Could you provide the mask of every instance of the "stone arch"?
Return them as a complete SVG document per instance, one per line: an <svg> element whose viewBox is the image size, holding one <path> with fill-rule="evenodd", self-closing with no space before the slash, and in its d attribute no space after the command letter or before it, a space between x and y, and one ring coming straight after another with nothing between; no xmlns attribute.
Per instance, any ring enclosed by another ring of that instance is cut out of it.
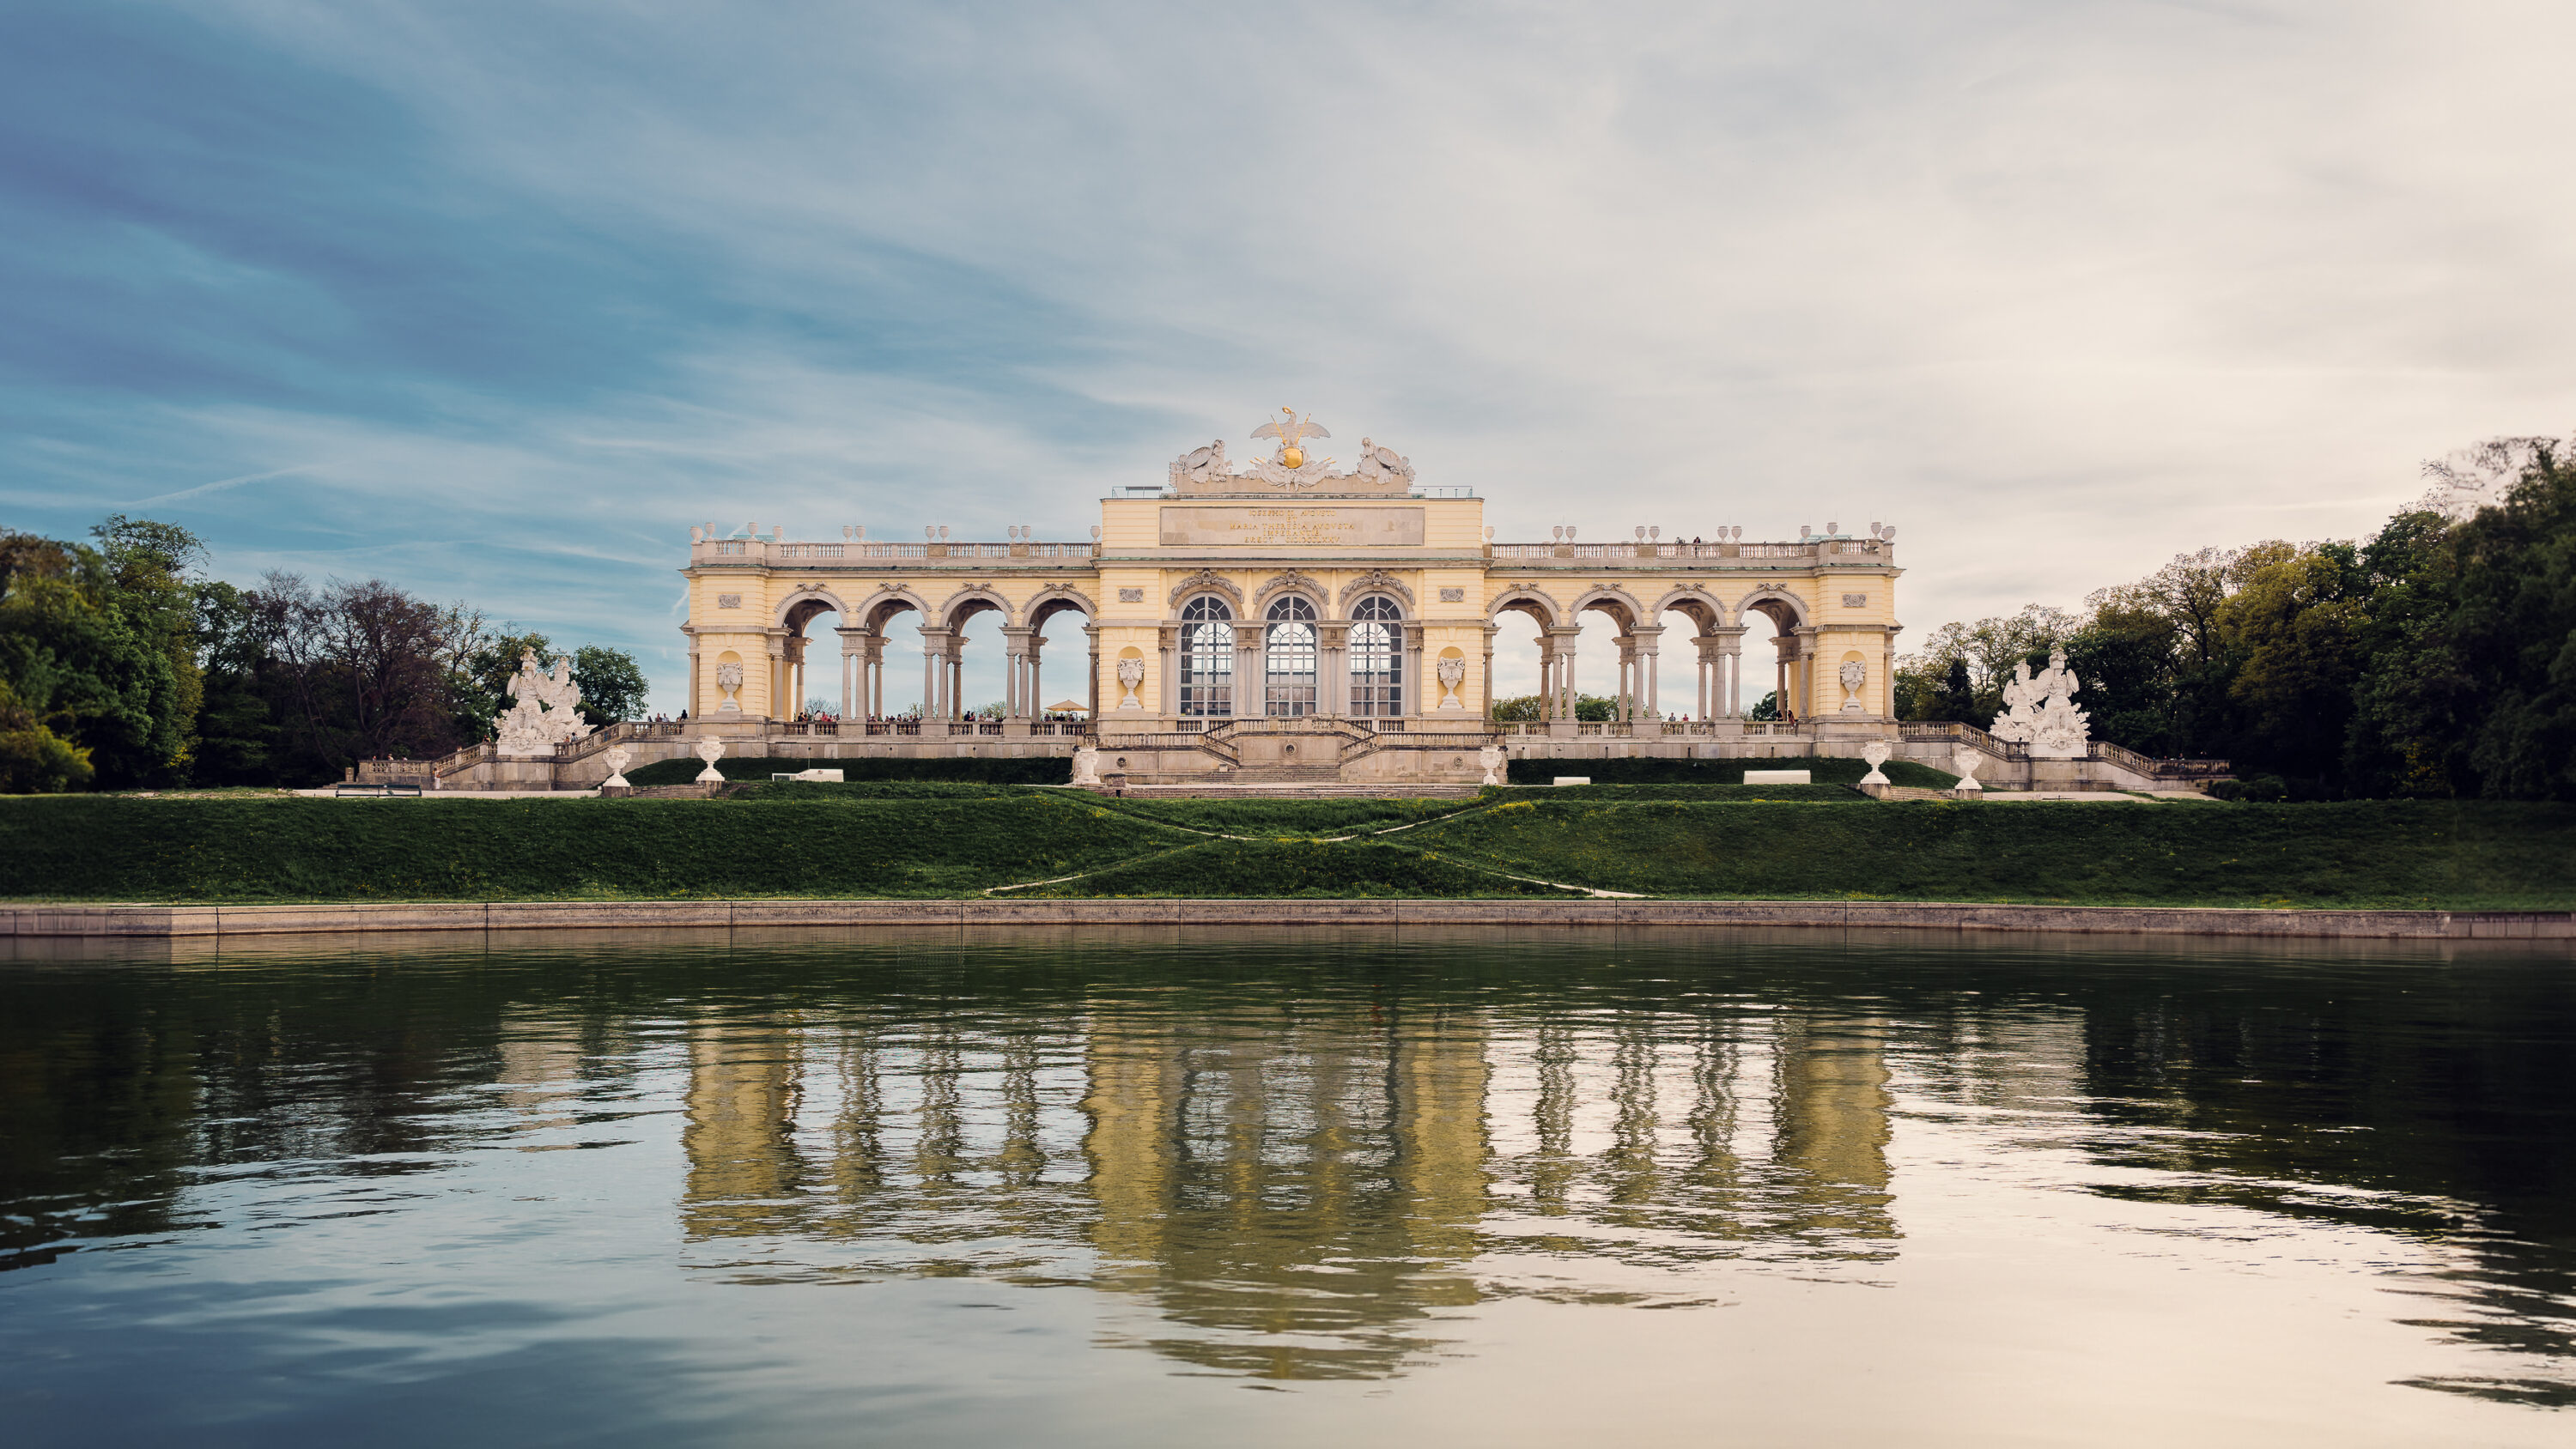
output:
<svg viewBox="0 0 2576 1449"><path fill-rule="evenodd" d="M1623 635L1651 617L1637 601L1623 589L1614 585L1589 587L1578 595L1568 615L1570 621L1585 612L1598 611L1612 615Z"/></svg>
<svg viewBox="0 0 2576 1449"><path fill-rule="evenodd" d="M1383 570L1372 570L1345 585L1338 595L1336 611L1339 617L1349 618L1351 606L1358 598L1371 593L1384 593L1398 600L1405 616L1409 619L1417 615L1416 600L1412 590L1394 575Z"/></svg>
<svg viewBox="0 0 2576 1449"><path fill-rule="evenodd" d="M1752 616L1760 615L1775 625L1776 637L1772 642L1775 656L1774 685L1780 706L1804 718L1813 712L1808 698L1815 683L1812 674L1815 661L1799 632L1810 623L1807 603L1785 590L1767 586L1755 589L1738 602L1738 621L1749 625Z"/></svg>
<svg viewBox="0 0 2576 1449"><path fill-rule="evenodd" d="M1202 569L1181 582L1169 595L1169 605L1175 615L1189 597L1204 593L1217 595L1225 599L1238 617L1245 615L1245 598L1239 586L1213 571Z"/></svg>
<svg viewBox="0 0 2576 1449"><path fill-rule="evenodd" d="M1504 612L1519 612L1533 618L1542 629L1556 626L1565 613L1555 599L1541 590L1525 586L1510 586L1496 593L1489 601L1485 612L1489 621Z"/></svg>
<svg viewBox="0 0 2576 1449"><path fill-rule="evenodd" d="M1808 625L1807 606L1792 593L1766 586L1752 591L1739 600L1734 613L1740 622L1750 613L1759 612L1785 632Z"/></svg>
<svg viewBox="0 0 2576 1449"><path fill-rule="evenodd" d="M1024 609L1025 621L1030 628L1041 628L1046 621L1061 613L1078 612L1088 619L1097 620L1098 614L1095 604L1079 591L1062 584L1049 586L1031 599Z"/></svg>
<svg viewBox="0 0 2576 1449"><path fill-rule="evenodd" d="M970 584L953 594L942 604L939 612L940 626L954 631L975 615L989 610L1001 614L1006 624L1011 622L1014 611L1003 596L986 586Z"/></svg>
<svg viewBox="0 0 2576 1449"><path fill-rule="evenodd" d="M845 622L850 619L852 610L833 590L814 584L801 584L781 601L773 617L773 626L785 629L791 636L801 634L805 626L817 615L828 612L839 614Z"/></svg>
<svg viewBox="0 0 2576 1449"><path fill-rule="evenodd" d="M865 601L856 621L881 636L894 616L907 610L918 612L925 623L933 617L933 611L925 599L907 588L885 587Z"/></svg>
<svg viewBox="0 0 2576 1449"><path fill-rule="evenodd" d="M1729 614L1723 605L1696 586L1681 586L1670 590L1655 603L1650 617L1658 620L1667 612L1679 612L1692 619L1700 635L1708 635L1726 626Z"/></svg>
<svg viewBox="0 0 2576 1449"><path fill-rule="evenodd" d="M1256 616L1264 614L1270 602L1279 594L1292 594L1302 597L1315 606L1320 616L1330 609L1330 593L1321 582L1296 570L1274 576L1262 584L1253 597L1251 611Z"/></svg>

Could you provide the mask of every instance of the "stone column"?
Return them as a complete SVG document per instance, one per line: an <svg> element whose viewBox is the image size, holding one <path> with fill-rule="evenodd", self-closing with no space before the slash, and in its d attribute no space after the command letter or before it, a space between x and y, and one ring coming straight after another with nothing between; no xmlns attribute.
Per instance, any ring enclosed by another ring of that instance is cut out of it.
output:
<svg viewBox="0 0 2576 1449"><path fill-rule="evenodd" d="M1319 621L1317 625L1318 637L1318 714L1332 716L1347 716L1352 711L1348 635L1351 624L1347 621Z"/></svg>
<svg viewBox="0 0 2576 1449"><path fill-rule="evenodd" d="M1719 641L1718 681L1721 692L1715 706L1714 717L1733 720L1741 718L1742 666L1741 644L1746 630L1744 626L1738 625L1714 631Z"/></svg>
<svg viewBox="0 0 2576 1449"><path fill-rule="evenodd" d="M767 701L767 719L774 720L785 719L792 710L782 713L780 709L781 698L787 682L787 643L783 629L770 631L767 644L769 694Z"/></svg>
<svg viewBox="0 0 2576 1449"><path fill-rule="evenodd" d="M1006 626L1003 631L1006 660L1004 703L1006 718L1023 720L1035 714L1027 685L1027 665L1032 646L1031 639L1033 631L1024 626Z"/></svg>
<svg viewBox="0 0 2576 1449"><path fill-rule="evenodd" d="M1040 668L1044 639L1033 627L1024 646L1024 717L1036 717L1045 711L1046 705L1040 680Z"/></svg>
<svg viewBox="0 0 2576 1449"><path fill-rule="evenodd" d="M1638 688L1642 697L1638 707L1638 719L1652 727L1642 733L1660 735L1662 714L1659 702L1658 655L1663 625L1649 623L1631 629L1635 640L1634 652L1638 661Z"/></svg>
<svg viewBox="0 0 2576 1449"><path fill-rule="evenodd" d="M859 716L863 704L865 671L864 658L867 632L862 628L838 627L835 631L839 638L843 670L841 711L844 721Z"/></svg>
<svg viewBox="0 0 2576 1449"><path fill-rule="evenodd" d="M1425 678L1425 650L1419 621L1407 620L1403 625L1401 658L1404 666L1398 687L1403 691L1398 714L1419 716L1427 713L1436 694L1436 683Z"/></svg>
<svg viewBox="0 0 2576 1449"><path fill-rule="evenodd" d="M1257 717L1266 713L1266 625L1256 622L1239 620L1236 624L1235 645L1235 675L1230 711L1233 717Z"/></svg>
<svg viewBox="0 0 2576 1449"><path fill-rule="evenodd" d="M1482 628L1483 642L1480 693L1481 700L1480 727L1489 729L1493 727L1494 687L1493 669L1494 643L1500 629L1489 620Z"/></svg>
<svg viewBox="0 0 2576 1449"><path fill-rule="evenodd" d="M1095 621L1083 626L1088 643L1089 663L1089 683L1086 698L1089 708L1088 728L1096 732L1098 727L1102 664L1100 650L1100 631Z"/></svg>
<svg viewBox="0 0 2576 1449"><path fill-rule="evenodd" d="M1159 716L1167 718L1177 717L1181 706L1179 677L1175 670L1178 630L1176 625L1167 624L1158 630L1158 655L1159 669L1153 684L1154 703L1152 707ZM1145 691L1139 690L1139 700L1143 702Z"/></svg>
<svg viewBox="0 0 2576 1449"><path fill-rule="evenodd" d="M1562 735L1573 735L1576 721L1577 684L1575 671L1577 647L1581 632L1579 624L1555 626L1549 630L1554 646L1552 653L1555 677L1551 686L1554 708L1552 732Z"/></svg>
<svg viewBox="0 0 2576 1449"><path fill-rule="evenodd" d="M945 631L924 627L921 631L923 640L924 672L920 714L925 727L929 721L939 718L938 699Z"/></svg>
<svg viewBox="0 0 2576 1449"><path fill-rule="evenodd" d="M1813 626L1803 626L1798 630L1799 646L1795 666L1795 681L1801 702L1798 711L1802 726L1813 721L1816 715L1817 674L1816 664L1818 644Z"/></svg>

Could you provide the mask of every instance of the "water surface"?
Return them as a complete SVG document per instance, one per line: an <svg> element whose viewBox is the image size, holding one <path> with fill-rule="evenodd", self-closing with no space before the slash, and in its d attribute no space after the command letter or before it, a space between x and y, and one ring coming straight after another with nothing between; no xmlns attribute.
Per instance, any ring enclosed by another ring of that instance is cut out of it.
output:
<svg viewBox="0 0 2576 1449"><path fill-rule="evenodd" d="M1558 929L1075 930L351 937L123 949L23 942L0 970L0 1359L0 1413L14 1443L1363 1443L2568 1443L2576 1409L2576 972L2567 955L2041 938Z"/></svg>

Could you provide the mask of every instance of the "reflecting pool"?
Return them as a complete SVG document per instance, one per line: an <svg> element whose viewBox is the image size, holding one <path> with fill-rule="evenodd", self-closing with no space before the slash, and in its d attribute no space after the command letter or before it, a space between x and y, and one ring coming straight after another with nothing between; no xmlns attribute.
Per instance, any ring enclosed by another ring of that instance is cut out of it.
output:
<svg viewBox="0 0 2576 1449"><path fill-rule="evenodd" d="M2568 952L1717 930L1040 930L338 937L120 947L20 941L0 973L0 1412L14 1444L1529 1443L2566 1444L2576 1433L2576 973Z"/></svg>

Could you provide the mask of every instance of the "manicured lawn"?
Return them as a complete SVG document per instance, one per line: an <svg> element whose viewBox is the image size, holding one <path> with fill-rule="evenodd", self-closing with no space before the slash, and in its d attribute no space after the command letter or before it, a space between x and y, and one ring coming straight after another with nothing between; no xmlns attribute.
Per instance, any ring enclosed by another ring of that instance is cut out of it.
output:
<svg viewBox="0 0 2576 1449"><path fill-rule="evenodd" d="M45 797L0 800L0 896L18 899L220 901L371 899L495 899L953 895L1101 866L1199 839L1099 807L1087 796L1022 789L1001 798L742 800L133 799Z"/></svg>
<svg viewBox="0 0 2576 1449"><path fill-rule="evenodd" d="M1407 844L1560 882L1657 896L1854 898L2226 905L2564 908L2576 903L2576 808L2540 804L2377 802L2233 807L2199 804L1873 802L1868 808L1791 804L1525 799L1407 834Z"/></svg>
<svg viewBox="0 0 2576 1449"><path fill-rule="evenodd" d="M1228 799L1201 797L1135 797L1104 800L1107 807L1136 818L1220 834L1274 838L1339 836L1412 824L1480 808L1477 800L1449 798Z"/></svg>
<svg viewBox="0 0 2576 1449"><path fill-rule="evenodd" d="M1471 896L1549 892L1506 877L1662 897L1833 898L2216 905L2566 908L2576 904L2576 807L2490 803L2365 802L2299 805L1874 802L1838 786L1659 785L1490 790L1479 800L1100 798L1083 792L995 784L889 781L840 785L763 785L717 800L497 800L55 796L0 799L0 897L24 900L227 901L964 895L1046 881L1045 894L1100 896Z"/></svg>
<svg viewBox="0 0 2576 1449"><path fill-rule="evenodd" d="M1371 840L1330 844L1309 840L1217 840L1112 867L1075 881L1010 892L1009 896L1266 898L1273 897L1374 898L1564 897L1570 893L1457 864L1433 854Z"/></svg>

